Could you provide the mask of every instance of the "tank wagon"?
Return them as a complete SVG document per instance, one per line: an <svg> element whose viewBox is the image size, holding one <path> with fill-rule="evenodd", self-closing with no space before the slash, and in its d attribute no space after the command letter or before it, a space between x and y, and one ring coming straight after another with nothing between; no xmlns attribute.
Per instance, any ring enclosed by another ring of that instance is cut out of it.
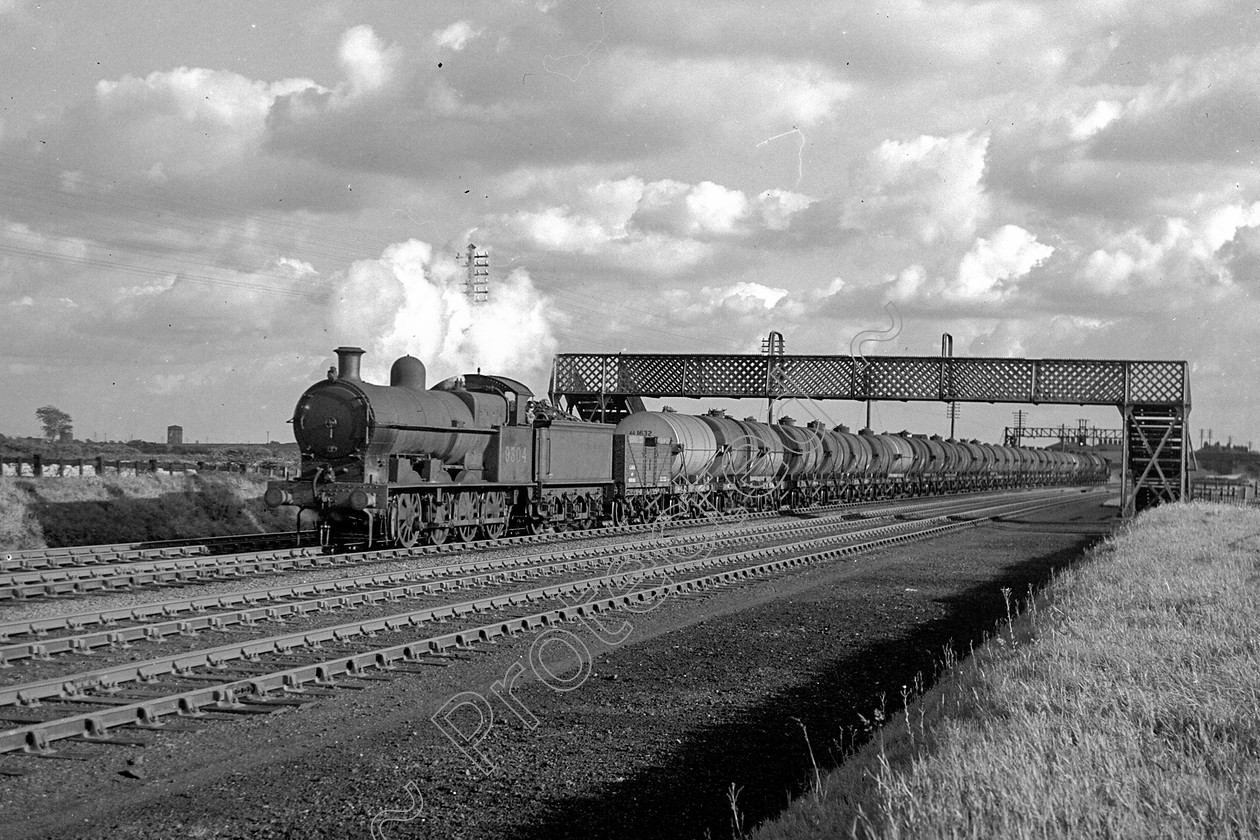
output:
<svg viewBox="0 0 1260 840"><path fill-rule="evenodd" d="M812 422L801 426L786 418L772 424L735 419L716 409L697 416L666 410L634 413L614 425L575 420L534 401L530 388L510 378L477 373L453 377L427 388L424 363L408 355L394 362L387 387L362 381L360 347L339 347L337 368L301 394L291 420L302 457L297 479L271 482L264 497L268 506L296 506L300 524L318 528L323 543L411 546L498 537L508 533L591 528L604 523L647 522L664 515L684 517L746 509L767 510L829 502L1034 486L1087 484L1106 481L1108 464L1101 456L941 439L907 432L876 434Z"/></svg>

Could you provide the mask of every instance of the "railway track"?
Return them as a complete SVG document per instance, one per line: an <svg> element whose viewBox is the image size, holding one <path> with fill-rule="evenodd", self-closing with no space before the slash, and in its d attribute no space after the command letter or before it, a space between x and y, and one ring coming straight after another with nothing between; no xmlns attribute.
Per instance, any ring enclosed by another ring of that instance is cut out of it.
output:
<svg viewBox="0 0 1260 840"><path fill-rule="evenodd" d="M695 534L609 546L594 546L549 553L483 559L383 574L371 574L289 586L245 590L218 595L165 600L129 607L88 611L0 624L0 666L25 659L43 659L63 653L87 653L97 649L233 627L247 627L305 616L551 574L608 563L629 552L684 555L689 552L745 544L770 537L777 543L806 538L838 526L853 529L878 521L890 521L913 513L914 519L890 527L892 531L912 527L915 521L943 517L969 509L963 501L952 501L930 505L902 506L871 514L846 513L801 520L797 524L761 523L730 530L720 535ZM88 633L79 632L94 625L108 628Z"/></svg>
<svg viewBox="0 0 1260 840"><path fill-rule="evenodd" d="M511 558L487 558L380 576L239 593L241 608L230 609L185 599L140 607L126 619L136 625L82 633L84 626L122 620L104 613L75 612L27 626L5 625L9 636L44 634L39 638L0 647L2 661L24 663L5 672L0 692L0 752L54 755L56 742L136 743L136 730L177 729L204 718L269 712L439 664L482 642L567 621L790 571L805 565L1079 500L1080 492L1061 490L900 506L885 511L845 512L790 523L754 523L711 534L690 534L627 545L576 547L563 552ZM136 661L127 647L165 640L163 655ZM487 590L474 597L455 601L451 594L475 588ZM207 636L249 636L205 647ZM97 668L73 670L93 650ZM459 625L434 634L426 629L438 621ZM288 632L266 635L283 622Z"/></svg>
<svg viewBox="0 0 1260 840"><path fill-rule="evenodd" d="M313 532L294 532L230 535L163 541L151 541L81 546L67 546L7 552L0 556L0 573L8 573L49 570L65 567L90 566L263 550L267 548L296 546L315 542Z"/></svg>
<svg viewBox="0 0 1260 840"><path fill-rule="evenodd" d="M134 549L135 544L56 549L46 558L38 552L10 556L9 564L35 564L47 559L51 565L5 571L0 564L0 601L47 597L63 597L150 587L190 585L309 569L390 561L408 557L449 554L473 549L478 551L577 539L651 532L660 528L658 524L620 525L577 532L513 536L467 544L454 544L335 553L314 545L283 547L221 554L210 550L216 543L206 540L179 545ZM677 522L676 527L691 527L723 522L773 518L782 515L777 510L702 519L695 523ZM837 511L857 512L885 507L887 502L858 502L805 509L805 516ZM929 504L938 500L987 498L1003 495L999 492L905 500L902 505ZM295 533L252 536L272 542L295 542ZM244 537L231 537L216 545L228 546Z"/></svg>

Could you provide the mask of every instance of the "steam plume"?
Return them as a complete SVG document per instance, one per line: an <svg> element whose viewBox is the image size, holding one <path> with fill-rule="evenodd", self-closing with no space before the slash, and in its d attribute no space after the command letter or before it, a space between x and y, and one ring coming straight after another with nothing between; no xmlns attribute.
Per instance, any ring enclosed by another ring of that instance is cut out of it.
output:
<svg viewBox="0 0 1260 840"><path fill-rule="evenodd" d="M428 365L430 385L448 376L477 370L518 378L541 394L557 343L552 331L554 310L524 269L515 269L504 278L492 275L489 302L475 304L464 294L465 271L453 255L436 254L429 244L414 239L388 246L379 259L355 262L338 284L329 305L329 320L336 340L369 349L362 372L366 380L384 382L394 358L410 353Z"/></svg>

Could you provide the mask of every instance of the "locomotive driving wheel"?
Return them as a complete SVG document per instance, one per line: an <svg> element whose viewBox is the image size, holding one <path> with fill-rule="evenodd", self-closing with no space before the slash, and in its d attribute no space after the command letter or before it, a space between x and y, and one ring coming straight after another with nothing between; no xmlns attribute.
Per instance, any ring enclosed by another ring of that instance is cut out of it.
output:
<svg viewBox="0 0 1260 840"><path fill-rule="evenodd" d="M457 523L454 528L455 535L461 542L470 542L476 539L478 528L479 510L479 494L472 492L461 492L455 499L453 520Z"/></svg>
<svg viewBox="0 0 1260 840"><path fill-rule="evenodd" d="M426 500L428 512L427 520L432 526L425 534L427 542L435 546L445 544L450 536L450 529L448 525L450 517L449 501Z"/></svg>
<svg viewBox="0 0 1260 840"><path fill-rule="evenodd" d="M507 527L508 510L506 500L506 494L501 492L490 492L485 495L482 502L481 515L483 521L480 527L482 536L487 539L498 539L506 533ZM483 520L503 520L496 522L487 522Z"/></svg>
<svg viewBox="0 0 1260 840"><path fill-rule="evenodd" d="M402 494L394 498L390 513L392 531L399 544L406 548L412 548L419 542L423 526L420 517L420 509L415 496L411 494Z"/></svg>

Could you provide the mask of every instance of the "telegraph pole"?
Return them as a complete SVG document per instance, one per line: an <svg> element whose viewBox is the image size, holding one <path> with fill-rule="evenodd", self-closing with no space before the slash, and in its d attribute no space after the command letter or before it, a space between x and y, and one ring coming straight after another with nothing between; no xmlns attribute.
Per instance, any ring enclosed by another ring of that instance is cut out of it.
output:
<svg viewBox="0 0 1260 840"><path fill-rule="evenodd" d="M773 423L773 408L775 400L775 393L781 382L781 366L773 361L774 356L782 357L785 353L785 339L780 331L772 331L762 341L762 354L772 358L768 360L766 388L768 405L767 412L767 423Z"/></svg>
<svg viewBox="0 0 1260 840"><path fill-rule="evenodd" d="M955 439L955 431L956 421L959 414L959 409L956 401L950 400L947 405L946 415L950 421L950 440ZM942 359L953 357L953 336L949 333L942 333L941 353ZM953 383L951 374L949 385L949 394L953 396ZM943 371L942 374L942 391L944 391L946 384Z"/></svg>
<svg viewBox="0 0 1260 840"><path fill-rule="evenodd" d="M488 253L477 250L475 244L469 244L465 258L465 265L467 273L465 285L465 293L472 303L477 304L489 302L489 258Z"/></svg>
<svg viewBox="0 0 1260 840"><path fill-rule="evenodd" d="M1025 421L1027 417L1027 411L1020 409L1012 413L1015 423L1015 427L1013 431L1014 439L1014 445L1017 446L1021 445L1022 438L1025 425Z"/></svg>

